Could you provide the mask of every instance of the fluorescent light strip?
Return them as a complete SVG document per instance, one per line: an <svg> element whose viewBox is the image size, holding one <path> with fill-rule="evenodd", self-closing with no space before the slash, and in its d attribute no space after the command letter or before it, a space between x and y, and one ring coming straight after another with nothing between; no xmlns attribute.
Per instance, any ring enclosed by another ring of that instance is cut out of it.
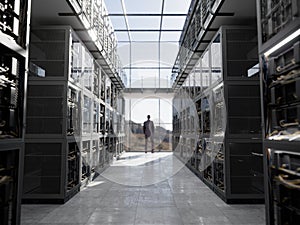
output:
<svg viewBox="0 0 300 225"><path fill-rule="evenodd" d="M266 52L263 54L267 57L274 52L289 42L292 41L292 40L300 35L300 29L299 29L293 33L286 38L270 49Z"/></svg>

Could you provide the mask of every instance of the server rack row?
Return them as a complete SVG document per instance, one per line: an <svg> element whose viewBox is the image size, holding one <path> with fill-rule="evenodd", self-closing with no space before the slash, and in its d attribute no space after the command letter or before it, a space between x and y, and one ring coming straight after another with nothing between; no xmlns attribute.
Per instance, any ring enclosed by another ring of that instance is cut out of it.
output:
<svg viewBox="0 0 300 225"><path fill-rule="evenodd" d="M22 183L23 160L24 150L24 116L25 100L27 73L28 49L26 49L28 42L29 22L27 18L30 14L30 7L31 1L25 0L1 0L0 3L0 224L7 225L20 224L20 206Z"/></svg>
<svg viewBox="0 0 300 225"><path fill-rule="evenodd" d="M216 34L177 93L173 103L175 107L173 121L175 154L181 159L187 162L188 166L213 190L226 202L230 203L237 202L262 202L264 197L263 192L263 165L261 131L260 101L258 72L255 66L258 62L257 45L257 36L255 28L236 26L222 26ZM186 100L181 97L187 95L193 100L190 105L183 104ZM195 120L199 123L195 129Z"/></svg>
<svg viewBox="0 0 300 225"><path fill-rule="evenodd" d="M300 40L299 36L300 26L300 5L299 1L275 1L267 0L265 1L257 1L257 10L258 20L260 64L261 71L260 75L261 81L261 99L263 123L263 145L264 163L265 181L266 215L267 224L287 224L292 225L298 223L300 214L299 201L300 192L299 189L299 134L299 95L300 47Z"/></svg>
<svg viewBox="0 0 300 225"><path fill-rule="evenodd" d="M209 15L214 15L213 8L216 8L223 1L215 0L203 0L201 1L192 1L189 11L190 13L190 18L187 19L185 25L186 30L184 31L184 35L181 36L180 42L180 46L183 46L179 49L178 58L177 56L178 64L179 69L184 69L189 59L194 52L196 46L197 38L201 30L205 30L205 26L207 23L207 19Z"/></svg>
<svg viewBox="0 0 300 225"><path fill-rule="evenodd" d="M75 33L70 26L45 26L32 28L31 33L29 56L30 64L30 75L28 81L28 102L26 123L25 156L23 202L65 202L80 190L80 187L89 183L112 161L113 157L122 152L121 148L116 148L117 143L121 143L123 134L120 126L124 121L124 100L120 91L114 84Z"/></svg>
<svg viewBox="0 0 300 225"><path fill-rule="evenodd" d="M118 73L124 83L126 76L122 68L120 59L117 53L117 41L116 34L112 31L114 31L113 26L107 11L104 0L67 0L67 1L75 12L77 13L79 18L92 35L95 41L94 43L98 48L101 52L102 56L107 62L108 65L113 72Z"/></svg>

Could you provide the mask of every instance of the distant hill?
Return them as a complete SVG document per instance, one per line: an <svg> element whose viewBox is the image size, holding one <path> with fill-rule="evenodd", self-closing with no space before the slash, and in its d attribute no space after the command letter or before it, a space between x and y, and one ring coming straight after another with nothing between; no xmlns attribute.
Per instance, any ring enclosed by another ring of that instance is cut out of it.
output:
<svg viewBox="0 0 300 225"><path fill-rule="evenodd" d="M127 123L125 124L130 124L131 132L133 133L142 134L143 132L143 124L134 122L135 121L130 120L125 122ZM160 126L155 126L155 132L163 134L172 134L172 132L171 131L164 128Z"/></svg>
<svg viewBox="0 0 300 225"><path fill-rule="evenodd" d="M143 151L144 149L144 143L143 124L134 122L134 121L129 120L131 121L125 121L127 128L129 125L131 132L134 134L127 137L130 138L129 145L131 146L127 146L128 150L133 151ZM172 131L166 129L160 126L155 126L155 129L154 142L156 146L155 149L167 151L171 151L172 149Z"/></svg>

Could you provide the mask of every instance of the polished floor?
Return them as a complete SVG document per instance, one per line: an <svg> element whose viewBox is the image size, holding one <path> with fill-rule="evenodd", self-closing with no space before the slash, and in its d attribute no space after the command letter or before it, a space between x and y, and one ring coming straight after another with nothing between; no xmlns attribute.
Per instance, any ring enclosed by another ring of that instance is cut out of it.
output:
<svg viewBox="0 0 300 225"><path fill-rule="evenodd" d="M170 153L124 153L121 158L105 171L93 182L70 200L63 205L22 205L22 225L260 225L265 224L264 213L264 205L227 205L218 197L187 168Z"/></svg>

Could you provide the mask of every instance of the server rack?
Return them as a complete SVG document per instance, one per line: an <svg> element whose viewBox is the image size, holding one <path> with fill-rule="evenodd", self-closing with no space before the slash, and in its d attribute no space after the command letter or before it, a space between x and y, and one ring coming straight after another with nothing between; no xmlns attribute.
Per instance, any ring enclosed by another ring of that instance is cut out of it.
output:
<svg viewBox="0 0 300 225"><path fill-rule="evenodd" d="M96 38L95 45L99 48L104 59L107 60L108 67L113 70L111 71L117 70L121 70L118 65L120 62L117 56L116 46L117 44L117 40L115 34L111 31L113 31L113 27L109 15L108 17L108 12L106 8L104 0L99 0L95 1L89 0L80 1L76 0L66 0L71 7L74 12L83 12L78 14L79 19L85 24L88 24L88 27L84 27L87 29L89 28L94 34Z"/></svg>
<svg viewBox="0 0 300 225"><path fill-rule="evenodd" d="M114 145L110 145L109 151L104 151L103 140L107 140L107 144L114 143L117 136L111 137L113 130L112 115L117 109L112 107L111 99L117 99L121 93L117 90L111 92L112 83L101 67L95 60L70 26L47 26L32 29L30 51L30 73L28 89L28 102L26 136L23 202L65 202L80 190L80 187L87 184L95 178L112 160L113 155L109 153L115 149ZM44 165L35 161L48 161ZM51 146L52 151L45 146ZM46 164L51 162L53 166Z"/></svg>
<svg viewBox="0 0 300 225"><path fill-rule="evenodd" d="M23 156L24 156L24 125L26 98L27 68L28 50L26 47L28 43L29 21L26 19L30 16L31 8L31 0L11 0L9 1L0 1L0 224L7 225L20 224L20 204L22 184Z"/></svg>
<svg viewBox="0 0 300 225"><path fill-rule="evenodd" d="M298 172L299 168L299 98L299 91L300 47L300 40L299 36L300 28L300 5L299 1L272 1L270 0L262 1L257 0L257 8L259 39L261 94L261 99L263 123L263 144L264 164L265 186L266 210L266 216L267 224L297 224L299 220L300 211L298 199L300 195L298 182L299 176Z"/></svg>
<svg viewBox="0 0 300 225"><path fill-rule="evenodd" d="M106 76L72 29L66 26L49 26L47 27L33 28L31 36L30 57L30 76L28 84L28 103L26 137L25 160L24 187L23 202L65 202L80 190L80 186L84 185L94 179L97 169L106 166L100 160L99 155L98 140L103 133L103 120L107 105L99 98L102 88L107 86L101 84L101 78ZM32 163L39 159L40 162L47 160L52 164ZM51 146L52 152L46 146Z"/></svg>
<svg viewBox="0 0 300 225"><path fill-rule="evenodd" d="M32 29L30 41L29 60L30 69L28 85L28 97L26 122L27 122L25 141L25 151L23 201L24 203L33 202L65 202L80 190L80 167L81 161L80 157L81 141L81 131L84 126L81 122L82 121L81 108L83 108L83 93L86 88L86 80L79 77L84 74L90 75L90 69L89 65L84 64L87 56L79 40L69 27L45 27Z"/></svg>
<svg viewBox="0 0 300 225"><path fill-rule="evenodd" d="M173 113L173 124L175 145L182 143L181 152L176 153L179 158L190 157L187 165L213 190L226 202L231 203L262 202L264 197L263 192L263 185L261 128L259 82L257 70L255 76L248 76L248 70L258 63L257 46L257 38L255 29L247 27L231 26L222 26L210 43L192 72L186 80L181 91L187 93L194 101L196 112L193 116L198 117L199 124L197 132L197 139L188 141L188 133L191 122L185 123L193 120L188 108L183 108L182 99L174 99L174 105L182 111Z"/></svg>

